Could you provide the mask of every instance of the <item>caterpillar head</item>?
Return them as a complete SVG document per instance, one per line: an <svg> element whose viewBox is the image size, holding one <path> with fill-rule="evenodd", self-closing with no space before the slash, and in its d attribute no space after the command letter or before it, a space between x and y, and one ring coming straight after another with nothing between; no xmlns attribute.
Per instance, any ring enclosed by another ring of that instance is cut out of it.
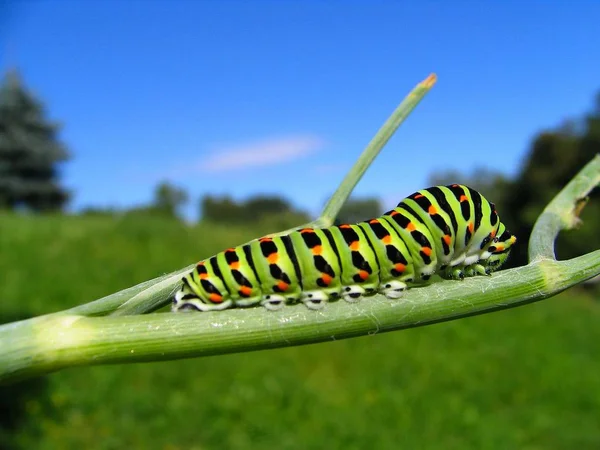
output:
<svg viewBox="0 0 600 450"><path fill-rule="evenodd" d="M506 228L504 224L500 223L497 236L490 244L487 250L490 254L486 261L486 265L490 271L494 271L504 264L508 257L511 249L517 240L516 236L512 235Z"/></svg>

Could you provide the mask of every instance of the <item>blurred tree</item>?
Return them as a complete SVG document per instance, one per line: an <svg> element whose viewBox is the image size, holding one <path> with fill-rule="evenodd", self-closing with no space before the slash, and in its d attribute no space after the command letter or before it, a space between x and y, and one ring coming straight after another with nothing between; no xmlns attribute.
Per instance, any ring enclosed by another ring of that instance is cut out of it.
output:
<svg viewBox="0 0 600 450"><path fill-rule="evenodd" d="M174 186L167 182L162 182L156 187L152 207L157 212L167 216L176 217L179 215L181 207L183 207L188 200L188 196L187 192L180 188Z"/></svg>
<svg viewBox="0 0 600 450"><path fill-rule="evenodd" d="M600 151L600 96L594 110L581 121L581 126L561 127L554 131L547 131L538 135L525 159L520 172L507 193L507 206L516 222L513 231L519 237L522 244L515 249L513 260L516 265L527 264L527 243L535 220L544 207L575 174ZM600 221L600 193L597 189L590 194L592 201L584 208L581 218L588 224L575 232L561 233L556 245L556 253L559 258L570 258L600 247L600 237L597 226Z"/></svg>
<svg viewBox="0 0 600 450"><path fill-rule="evenodd" d="M257 216L261 217L275 215L293 211L293 208L287 200L274 196L257 195L248 199L241 205L244 211L243 214L248 221Z"/></svg>
<svg viewBox="0 0 600 450"><path fill-rule="evenodd" d="M112 207L105 207L89 206L81 209L80 214L86 216L116 216L120 213L116 208Z"/></svg>
<svg viewBox="0 0 600 450"><path fill-rule="evenodd" d="M158 217L177 218L181 217L181 208L188 200L188 195L186 191L171 184L165 181L158 184L154 191L154 196L152 202L148 205L144 205L130 208L120 211L116 209L108 208L104 209L100 208L88 208L81 212L88 215L124 215L129 217L134 216L143 216Z"/></svg>
<svg viewBox="0 0 600 450"><path fill-rule="evenodd" d="M360 199L356 198L349 198L342 207L334 222L337 225L345 223L355 223L380 216L383 212L383 209L380 200L376 198L364 198Z"/></svg>
<svg viewBox="0 0 600 450"><path fill-rule="evenodd" d="M512 180L499 173L485 169L477 169L470 174L453 171L431 175L430 180L432 185L438 184L463 183L480 191L497 206L501 219L519 240L511 254L507 267L512 267L527 264L527 246L534 222L547 204L571 179L574 175L600 151L600 95L597 96L595 108L581 120L568 120L556 129L542 132L535 138L517 176ZM561 233L556 243L556 253L559 258L570 258L600 247L600 234L594 224L600 223L600 192L597 188L590 196L592 200L584 209L581 218L588 225L575 232Z"/></svg>
<svg viewBox="0 0 600 450"><path fill-rule="evenodd" d="M7 74L3 83L0 87L0 207L12 209L23 207L35 211L60 210L70 198L68 192L58 184L58 174L57 165L69 159L69 154L57 137L59 126L46 120L43 105L24 87L17 71L11 70Z"/></svg>
<svg viewBox="0 0 600 450"><path fill-rule="evenodd" d="M220 199L206 194L201 200L201 215L203 219L211 221L229 223L239 223L242 221L241 216L241 207L231 197L226 196Z"/></svg>
<svg viewBox="0 0 600 450"><path fill-rule="evenodd" d="M230 197L226 196L221 198L205 195L201 200L201 214L203 219L211 221L233 224L241 224L261 221L267 218L278 216L294 217L309 220L307 215L294 209L294 207L286 200L278 196L257 195L249 198L245 201L241 202L237 202Z"/></svg>

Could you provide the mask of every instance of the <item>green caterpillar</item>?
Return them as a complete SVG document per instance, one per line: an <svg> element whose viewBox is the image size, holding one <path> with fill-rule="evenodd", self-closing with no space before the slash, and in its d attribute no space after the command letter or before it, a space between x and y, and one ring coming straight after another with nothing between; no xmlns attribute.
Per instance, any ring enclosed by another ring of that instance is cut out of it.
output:
<svg viewBox="0 0 600 450"><path fill-rule="evenodd" d="M380 293L392 299L399 298L407 287L426 284L434 272L446 279L461 279L467 276L488 275L504 263L516 239L500 221L494 205L476 191L464 185L453 184L446 186L437 186L418 191L401 201L396 208L378 218L352 225L342 225L321 229L304 228L278 237L265 237L236 248L231 248L197 264L194 270L182 278L183 286L174 297L172 310L220 310L236 306L249 306L260 304L271 310L276 310L287 304L301 302L311 309L320 309L326 302L340 297L349 302L357 302L361 297Z"/></svg>

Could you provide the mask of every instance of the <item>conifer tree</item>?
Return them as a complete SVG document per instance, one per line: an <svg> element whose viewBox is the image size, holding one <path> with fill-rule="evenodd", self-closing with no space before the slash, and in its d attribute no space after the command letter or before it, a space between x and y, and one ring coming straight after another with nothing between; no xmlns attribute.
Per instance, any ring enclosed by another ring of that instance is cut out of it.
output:
<svg viewBox="0 0 600 450"><path fill-rule="evenodd" d="M59 126L47 120L44 105L25 88L17 71L11 69L0 86L0 207L9 209L24 208L37 212L44 211L60 210L68 200L69 194L59 183L58 165L71 157L65 147L58 139Z"/></svg>

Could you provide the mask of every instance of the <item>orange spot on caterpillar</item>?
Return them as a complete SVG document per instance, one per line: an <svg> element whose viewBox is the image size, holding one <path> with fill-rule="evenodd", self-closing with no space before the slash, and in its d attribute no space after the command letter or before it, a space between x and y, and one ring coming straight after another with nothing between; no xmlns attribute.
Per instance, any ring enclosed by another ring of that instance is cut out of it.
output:
<svg viewBox="0 0 600 450"><path fill-rule="evenodd" d="M266 237L262 237L264 238L259 239L259 242L268 242L272 241L272 238Z"/></svg>
<svg viewBox="0 0 600 450"><path fill-rule="evenodd" d="M394 269L399 272L404 272L406 268L406 266L405 265L401 263L398 263L394 265Z"/></svg>
<svg viewBox="0 0 600 450"><path fill-rule="evenodd" d="M399 214L399 212L395 210L394 210L390 213L390 217L391 215L392 217L398 214Z"/></svg>
<svg viewBox="0 0 600 450"><path fill-rule="evenodd" d="M389 245L392 241L391 235L387 235L382 238L382 242L387 245L388 243Z"/></svg>
<svg viewBox="0 0 600 450"><path fill-rule="evenodd" d="M213 293L209 295L209 300L214 303L219 303L223 301L223 296L215 293Z"/></svg>
<svg viewBox="0 0 600 450"><path fill-rule="evenodd" d="M342 228L346 229L352 227L348 224L342 224L338 226L340 227L338 228Z"/></svg>
<svg viewBox="0 0 600 450"><path fill-rule="evenodd" d="M449 246L451 243L451 236L449 235L444 235L443 238L444 242Z"/></svg>
<svg viewBox="0 0 600 450"><path fill-rule="evenodd" d="M468 228L471 233L473 233L474 229L474 224L471 222L468 223Z"/></svg>
<svg viewBox="0 0 600 450"><path fill-rule="evenodd" d="M428 209L428 213L431 215L437 215L438 213L436 207L432 205L430 205Z"/></svg>
<svg viewBox="0 0 600 450"><path fill-rule="evenodd" d="M368 272L364 270L360 270L358 273L359 277L364 281L365 280L369 277L369 273Z"/></svg>
<svg viewBox="0 0 600 450"><path fill-rule="evenodd" d="M421 194L416 194L414 197L414 199L418 199L423 197L423 195Z"/></svg>
<svg viewBox="0 0 600 450"><path fill-rule="evenodd" d="M432 249L429 247L422 247L421 250L421 252L425 254L426 256L430 256L432 252Z"/></svg>
<svg viewBox="0 0 600 450"><path fill-rule="evenodd" d="M279 258L279 256L277 252L274 252L269 255L268 254L267 260L269 263L270 264L276 264Z"/></svg>
<svg viewBox="0 0 600 450"><path fill-rule="evenodd" d="M315 255L321 255L322 251L322 247L321 245L317 245L311 249L314 256Z"/></svg>
<svg viewBox="0 0 600 450"><path fill-rule="evenodd" d="M360 242L358 241L354 241L349 245L350 249L354 251L358 251L360 247Z"/></svg>
<svg viewBox="0 0 600 450"><path fill-rule="evenodd" d="M202 279L207 279L209 278L209 274L207 273L199 273L199 277L202 281Z"/></svg>
<svg viewBox="0 0 600 450"><path fill-rule="evenodd" d="M288 289L289 285L289 284L283 281L279 281L277 284L278 289L281 291L285 291Z"/></svg>
<svg viewBox="0 0 600 450"><path fill-rule="evenodd" d="M332 277L329 275L325 273L323 273L321 279L322 280L324 284L328 286L332 281Z"/></svg>
<svg viewBox="0 0 600 450"><path fill-rule="evenodd" d="M492 239L496 237L497 230L492 230L492 232L490 234Z"/></svg>
<svg viewBox="0 0 600 450"><path fill-rule="evenodd" d="M458 187L460 185L456 184L453 184L450 186L454 187Z"/></svg>
<svg viewBox="0 0 600 450"><path fill-rule="evenodd" d="M496 251L494 252L501 252L505 249L504 245L500 244L499 243L496 247Z"/></svg>
<svg viewBox="0 0 600 450"><path fill-rule="evenodd" d="M252 290L250 287L246 286L241 286L239 293L248 296L250 296L252 292Z"/></svg>
<svg viewBox="0 0 600 450"><path fill-rule="evenodd" d="M224 251L228 253L235 252L235 248L229 248Z"/></svg>
<svg viewBox="0 0 600 450"><path fill-rule="evenodd" d="M375 224L379 223L378 219L373 219L368 222L371 224Z"/></svg>
<svg viewBox="0 0 600 450"><path fill-rule="evenodd" d="M305 228L301 230L300 229L300 233L314 233L314 229L310 228Z"/></svg>
<svg viewBox="0 0 600 450"><path fill-rule="evenodd" d="M415 223L409 222L406 228L409 231L414 231L416 228L417 227L413 224Z"/></svg>
<svg viewBox="0 0 600 450"><path fill-rule="evenodd" d="M461 195L461 196L459 200L460 202L464 202L469 200L468 199L466 195Z"/></svg>

